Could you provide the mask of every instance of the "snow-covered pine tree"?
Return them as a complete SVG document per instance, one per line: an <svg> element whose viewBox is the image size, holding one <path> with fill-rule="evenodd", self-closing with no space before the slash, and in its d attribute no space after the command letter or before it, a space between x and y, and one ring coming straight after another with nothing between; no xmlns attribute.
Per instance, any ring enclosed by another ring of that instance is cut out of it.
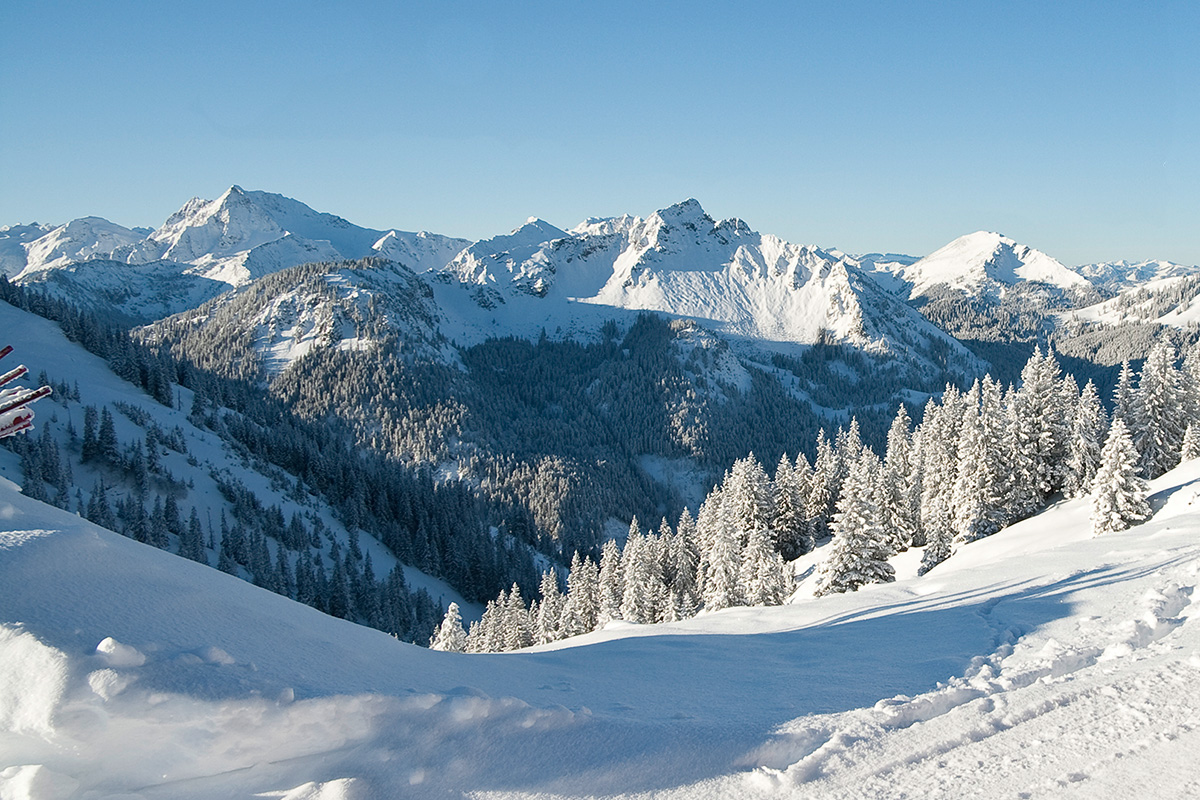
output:
<svg viewBox="0 0 1200 800"><path fill-rule="evenodd" d="M1118 418L1112 424L1101 457L1101 463L1093 482L1092 499L1092 529L1096 535L1125 529L1148 518L1151 511L1145 499L1148 492L1147 482L1138 474L1137 464L1138 454L1122 419Z"/></svg>
<svg viewBox="0 0 1200 800"><path fill-rule="evenodd" d="M715 610L743 604L740 582L741 549L732 514L727 512L725 504L720 503L709 548L702 558L705 569L701 590L705 610Z"/></svg>
<svg viewBox="0 0 1200 800"><path fill-rule="evenodd" d="M830 532L829 525L838 488L837 457L823 429L818 431L816 443L816 454L809 494L806 505L806 515L813 529L814 537L819 540L827 537Z"/></svg>
<svg viewBox="0 0 1200 800"><path fill-rule="evenodd" d="M1021 385L1014 398L1019 448L1030 457L1033 482L1029 512L1041 508L1049 495L1061 488L1062 468L1068 436L1059 377L1060 369L1052 351L1043 355L1039 346L1034 351L1021 373Z"/></svg>
<svg viewBox="0 0 1200 800"><path fill-rule="evenodd" d="M1131 428L1135 445L1140 455L1139 466L1148 478L1155 478L1177 465L1186 420L1185 415L1186 400L1181 376L1175 368L1173 347L1165 340L1160 340L1151 349L1141 371L1133 405L1133 424Z"/></svg>
<svg viewBox="0 0 1200 800"><path fill-rule="evenodd" d="M1200 430L1195 423L1189 423L1185 430L1183 440L1181 446L1181 461L1188 461L1196 458L1200 458Z"/></svg>
<svg viewBox="0 0 1200 800"><path fill-rule="evenodd" d="M459 607L456 602L451 602L442 621L430 642L430 648L434 650L462 653L467 651L468 636L463 627Z"/></svg>
<svg viewBox="0 0 1200 800"><path fill-rule="evenodd" d="M888 460L885 464L886 478L889 483L888 491L893 494L894 500L889 503L889 509L895 516L893 526L902 549L912 546L924 546L925 536L921 520L921 500L923 489L923 474L918 437L915 429L909 432L910 424L908 412L902 408L893 423L893 428L903 429L904 433L902 437L903 444L896 442L897 452L892 456L892 445L889 444ZM889 443L897 438L896 434L889 432Z"/></svg>
<svg viewBox="0 0 1200 800"><path fill-rule="evenodd" d="M1021 418L1021 408L1017 401L1018 391L1011 386L1005 391L1003 405L1004 421L1003 432L1004 440L1003 451L1008 457L1007 469L1003 474L1001 487L1002 509L1007 523L1022 519L1033 513L1040 507L1037 488L1037 475L1034 453L1026 447L1021 433L1026 427Z"/></svg>
<svg viewBox="0 0 1200 800"><path fill-rule="evenodd" d="M722 488L722 501L737 533L740 547L745 547L750 530L763 529L774 541L777 512L770 481L761 465L752 452L745 457L735 462Z"/></svg>
<svg viewBox="0 0 1200 800"><path fill-rule="evenodd" d="M1186 399L1185 413L1188 420L1195 422L1200 422L1200 340L1189 346L1185 354L1181 371Z"/></svg>
<svg viewBox="0 0 1200 800"><path fill-rule="evenodd" d="M790 588L785 564L781 556L774 548L769 532L761 528L756 528L749 531L746 547L742 554L741 575L741 585L745 604L754 606L779 605L784 601Z"/></svg>
<svg viewBox="0 0 1200 800"><path fill-rule="evenodd" d="M839 428L835 441L836 462L837 467L835 485L839 487L843 486L850 470L860 457L864 446L861 436L859 424L856 417L852 417L850 423L847 428ZM836 496L834 500L836 505Z"/></svg>
<svg viewBox="0 0 1200 800"><path fill-rule="evenodd" d="M633 526L622 553L624 592L621 605L622 619L641 624L650 624L658 621L657 612L664 594L658 563L656 542L651 537L639 535Z"/></svg>
<svg viewBox="0 0 1200 800"><path fill-rule="evenodd" d="M501 620L504 608L507 604L507 592L502 590L497 599L488 602L480 619L473 623L469 628L467 642L467 652L476 653L501 652L504 647L501 631Z"/></svg>
<svg viewBox="0 0 1200 800"><path fill-rule="evenodd" d="M1134 401L1133 374L1129 361L1125 360L1121 365L1117 382L1114 388L1113 399L1113 420L1120 419L1125 423L1127 430L1131 430L1135 422L1133 417Z"/></svg>
<svg viewBox="0 0 1200 800"><path fill-rule="evenodd" d="M507 596L503 609L501 628L501 636L504 650L510 651L528 647L533 644L532 628L528 610L522 598L519 586L514 582Z"/></svg>
<svg viewBox="0 0 1200 800"><path fill-rule="evenodd" d="M1001 528L1002 518L998 488L999 477L994 471L994 463L989 457L989 448L996 444L989 441L990 428L985 427L980 405L981 391L980 382L976 381L964 399L962 420L957 449L958 470L952 497L956 538L966 543L990 535Z"/></svg>
<svg viewBox="0 0 1200 800"><path fill-rule="evenodd" d="M540 583L541 598L534 624L534 639L536 644L546 644L562 638L561 625L566 599L559 589L558 581L553 571L549 569L543 572Z"/></svg>
<svg viewBox="0 0 1200 800"><path fill-rule="evenodd" d="M1071 437L1066 468L1064 491L1067 497L1080 497L1090 493L1092 481L1099 466L1107 425L1106 415L1100 403L1095 385L1090 380L1084 387L1072 418Z"/></svg>
<svg viewBox="0 0 1200 800"><path fill-rule="evenodd" d="M800 483L806 476L797 473L786 453L781 456L772 485L776 510L775 525L775 547L785 560L793 560L810 549L809 541L811 534L808 529L805 513L805 495Z"/></svg>
<svg viewBox="0 0 1200 800"><path fill-rule="evenodd" d="M610 539L602 546L597 589L597 627L602 627L611 621L621 618L620 607L624 591L622 580L623 571L620 548L614 540Z"/></svg>
<svg viewBox="0 0 1200 800"><path fill-rule="evenodd" d="M830 556L824 564L816 593L818 596L856 590L865 584L888 582L895 580L894 569L888 561L890 548L879 522L878 507L871 489L874 483L874 473L882 468L878 459L870 450L864 450L856 463L852 465L839 498L838 507L832 524L833 534Z"/></svg>
<svg viewBox="0 0 1200 800"><path fill-rule="evenodd" d="M674 561L673 582L669 588L671 601L673 607L672 616L676 619L682 619L694 616L700 605L698 572L699 566L699 555L695 540L695 524L686 507L680 517L672 543L671 554Z"/></svg>
<svg viewBox="0 0 1200 800"><path fill-rule="evenodd" d="M580 635L590 632L600 626L600 608L599 575L595 564L589 557L581 557L577 551L573 557L570 572L567 579L568 589L561 618L560 627L561 637L568 637Z"/></svg>
<svg viewBox="0 0 1200 800"><path fill-rule="evenodd" d="M952 502L952 492L956 475L956 451L954 435L955 424L952 418L958 412L956 394L948 389L945 395L949 401L940 406L931 398L926 405L918 439L919 445L918 454L921 461L922 491L920 502L920 520L925 542L929 542L938 536L954 537L954 516Z"/></svg>

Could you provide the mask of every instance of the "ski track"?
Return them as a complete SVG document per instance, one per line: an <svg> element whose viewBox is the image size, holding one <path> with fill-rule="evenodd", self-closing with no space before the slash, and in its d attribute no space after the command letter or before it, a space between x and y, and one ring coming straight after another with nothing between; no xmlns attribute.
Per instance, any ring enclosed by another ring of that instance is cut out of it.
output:
<svg viewBox="0 0 1200 800"><path fill-rule="evenodd" d="M1135 755L1152 764L1154 750L1200 744L1200 708L1182 689L1200 677L1200 654L1185 655L1170 637L1183 624L1196 584L1196 564L1186 566L1183 584L1169 578L1142 598L1143 614L1104 631L1100 643L1066 648L1050 637L1036 653L1021 654L1022 642L1004 643L962 677L924 696L879 701L873 709L861 709L821 720L800 720L780 731L781 739L754 755L761 764L745 778L747 790L766 797L782 794L829 797L960 798L965 774L979 792L1000 797L1070 796L1094 791L1087 785L1094 779L1110 784L1109 768ZM1142 662L1132 674L1113 679L1118 658ZM998 597L979 611L986 618L1004 601ZM784 767L772 766L790 749L794 761ZM989 620L1004 638L1010 631L1004 624ZM1117 777L1119 787L1129 780L1127 772Z"/></svg>

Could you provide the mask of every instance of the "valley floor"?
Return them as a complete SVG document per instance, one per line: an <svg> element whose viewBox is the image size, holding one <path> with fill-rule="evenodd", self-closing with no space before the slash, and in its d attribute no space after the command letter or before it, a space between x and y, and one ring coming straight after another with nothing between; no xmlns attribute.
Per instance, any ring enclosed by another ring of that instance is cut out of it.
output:
<svg viewBox="0 0 1200 800"><path fill-rule="evenodd" d="M335 619L219 573L117 536L0 485L0 796L7 798L193 798L582 797L586 796L887 798L1200 796L1200 628L1191 603L1200 570L1200 464L1194 461L1153 482L1155 518L1127 532L1091 538L1085 503L1074 500L966 548L923 578L905 577L893 584L818 600L802 597L778 609L731 609L664 626L615 625L591 635L520 653L474 656L432 652Z"/></svg>

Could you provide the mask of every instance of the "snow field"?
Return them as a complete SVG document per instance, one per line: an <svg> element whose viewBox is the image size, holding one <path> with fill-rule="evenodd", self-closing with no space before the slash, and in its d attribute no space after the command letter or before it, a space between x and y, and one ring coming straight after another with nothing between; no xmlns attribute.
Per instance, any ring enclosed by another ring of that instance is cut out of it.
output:
<svg viewBox="0 0 1200 800"><path fill-rule="evenodd" d="M1154 482L1156 517L1144 526L1096 538L1080 534L1078 500L971 545L924 577L781 607L728 609L670 625L620 625L530 652L475 657L426 651L326 616L216 572L119 537L0 487L9 511L0 545L0 787L11 797L578 797L595 795L689 797L961 797L967 790L1005 797L1126 797L1138 787L1159 796L1183 796L1197 788L1192 747L1200 743L1200 633L1190 603L1200 574L1200 523L1192 510L1200 485L1200 465L1193 462Z"/></svg>

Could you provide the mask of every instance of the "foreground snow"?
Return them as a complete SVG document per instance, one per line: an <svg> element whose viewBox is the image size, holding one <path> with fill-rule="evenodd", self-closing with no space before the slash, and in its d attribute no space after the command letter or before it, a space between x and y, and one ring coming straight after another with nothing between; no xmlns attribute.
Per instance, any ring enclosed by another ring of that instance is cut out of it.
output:
<svg viewBox="0 0 1200 800"><path fill-rule="evenodd" d="M1040 797L1188 796L1200 792L1194 754L1200 745L1200 625L1192 619L1190 600L1200 572L1200 463L1188 464L1154 483L1155 518L1136 529L1098 539L1089 535L1086 506L1075 501L970 546L925 577L774 609L732 609L669 626L618 626L537 652L479 657L430 652L329 617L216 572L121 538L0 486L0 741L0 797L287 798L657 795L672 797Z"/></svg>

